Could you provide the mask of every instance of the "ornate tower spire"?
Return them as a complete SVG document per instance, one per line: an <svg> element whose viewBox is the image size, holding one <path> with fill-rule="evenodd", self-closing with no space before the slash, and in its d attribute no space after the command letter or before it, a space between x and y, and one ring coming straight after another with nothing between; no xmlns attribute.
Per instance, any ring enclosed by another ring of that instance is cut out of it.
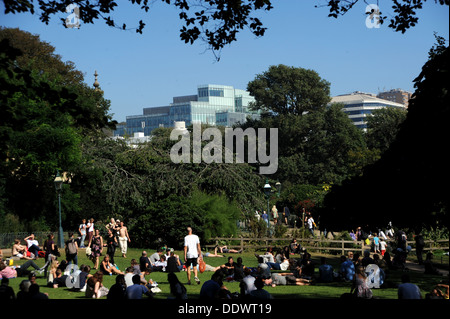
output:
<svg viewBox="0 0 450 319"><path fill-rule="evenodd" d="M98 81L97 77L98 75L97 71L96 69L94 74L95 78L95 81L93 85L96 88L93 90L97 91L101 91L99 82Z"/></svg>

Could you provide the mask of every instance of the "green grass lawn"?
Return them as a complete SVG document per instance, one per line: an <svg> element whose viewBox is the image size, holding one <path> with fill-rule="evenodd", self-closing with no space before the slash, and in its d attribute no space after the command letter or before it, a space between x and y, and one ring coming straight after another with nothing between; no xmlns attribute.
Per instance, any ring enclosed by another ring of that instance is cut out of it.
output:
<svg viewBox="0 0 450 319"><path fill-rule="evenodd" d="M265 289L271 293L275 299L337 299L344 293L350 293L351 283L335 282L337 283L319 283L309 286L289 286L265 287ZM50 299L85 299L84 293L71 291L67 288L52 288L46 287L46 279L42 276L38 275L37 282L40 286L40 291L48 294ZM391 288L379 289L373 289L373 296L380 299L397 299L397 290L396 285L400 283L400 279L403 272L399 270L391 271L386 280L391 284ZM411 282L417 284L421 290L423 297L438 283L444 278L442 277L422 274L414 271L410 271ZM170 296L169 287L167 280L167 274L162 272L153 272L145 278L158 282L159 288L163 291L155 295L155 299L166 299ZM118 250L115 257L116 263L123 272L130 264L131 259L139 260L141 255L142 249L128 249L127 258L122 258ZM240 254L229 254L225 256L233 256L235 261L238 256L242 257L244 265L251 267L257 267L257 261L253 252L247 252ZM198 299L201 286L196 284L192 277L192 285L186 285L189 299ZM205 258L206 263L214 266L218 266L227 262L227 258L222 258L215 257L211 258ZM10 285L16 293L19 291L19 285L21 281L28 278L22 277L10 279ZM94 266L81 249L78 258L78 265L84 264L88 264L92 267ZM336 271L339 266L339 256L326 255L328 263L332 265ZM226 282L225 285L231 292L239 292L239 283L235 282ZM104 276L104 286L110 288L115 282L116 276ZM205 272L198 275L202 283L210 279L212 272ZM182 283L187 283L187 276L186 272L180 272L176 274ZM312 254L313 259L318 266L320 257L325 255L316 254ZM36 262L39 267L44 265L44 259L38 259ZM23 264L25 260L15 261L15 265ZM148 254L152 254L155 250L147 250ZM62 254L59 261L66 257ZM179 250L176 254L182 254ZM296 254L295 258L300 257ZM95 272L94 268L91 273Z"/></svg>

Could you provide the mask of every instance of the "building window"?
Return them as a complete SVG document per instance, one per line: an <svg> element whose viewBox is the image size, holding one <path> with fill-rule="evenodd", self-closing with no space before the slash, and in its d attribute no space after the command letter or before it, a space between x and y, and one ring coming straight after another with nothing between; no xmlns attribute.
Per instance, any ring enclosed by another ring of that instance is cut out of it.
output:
<svg viewBox="0 0 450 319"><path fill-rule="evenodd" d="M198 92L199 97L208 97L208 88L200 88L199 87Z"/></svg>
<svg viewBox="0 0 450 319"><path fill-rule="evenodd" d="M224 90L222 89L210 89L209 92L209 96L220 97L224 97Z"/></svg>

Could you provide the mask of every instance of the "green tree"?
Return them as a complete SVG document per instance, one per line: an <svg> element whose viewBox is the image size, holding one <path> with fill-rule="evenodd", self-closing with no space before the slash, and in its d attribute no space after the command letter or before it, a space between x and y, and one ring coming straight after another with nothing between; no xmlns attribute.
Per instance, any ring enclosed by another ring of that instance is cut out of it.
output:
<svg viewBox="0 0 450 319"><path fill-rule="evenodd" d="M278 146L279 164L278 171L271 178L283 183L320 185L324 183L339 183L349 175L354 173L350 165L352 161L350 153L366 148L361 131L357 129L342 110L340 105L333 105L328 108L308 113L301 116L292 114L282 115L265 116L258 120L250 120L240 127L245 128L250 127L261 128L278 128Z"/></svg>
<svg viewBox="0 0 450 319"><path fill-rule="evenodd" d="M63 111L69 113L74 122L73 125L81 129L81 133L84 135L99 133L103 128L114 129L117 122L112 120L112 116L109 112L110 106L110 101L104 99L101 91L97 91L90 87L84 82L84 78L82 72L76 69L74 63L70 61L62 61L61 56L55 53L55 48L50 44L41 40L39 36L16 28L8 28L0 27L0 41L4 40L8 40L10 46L18 50L15 56L14 65L21 70L30 70L36 75L42 76L48 82L55 86L68 90L76 100L75 103L65 103L65 108ZM44 92L47 86L43 86Z"/></svg>
<svg viewBox="0 0 450 319"><path fill-rule="evenodd" d="M388 149L390 144L393 142L401 125L406 117L407 111L399 108L383 108L374 111L371 115L367 117L367 127L366 138L367 146L371 149L379 149L382 153Z"/></svg>
<svg viewBox="0 0 450 319"><path fill-rule="evenodd" d="M17 66L23 69L33 70L38 74L45 74L49 81L55 81L64 86L70 86L82 84L84 80L83 72L76 70L75 64L70 61L63 61L60 55L55 53L55 48L49 43L41 40L39 36L16 28L6 28L0 26L0 41L4 39L8 39L11 46L21 51L21 54L17 56L15 62Z"/></svg>
<svg viewBox="0 0 450 319"><path fill-rule="evenodd" d="M192 227L197 235L202 239L204 238L204 227L205 219L204 212L200 207L193 203L186 197L181 197L173 194L161 200L149 202L147 207L140 213L135 213L133 217L136 221L130 231L136 239L135 245L139 247L154 247L159 243L164 243L174 248L179 249L183 248L183 239L186 234L186 227Z"/></svg>
<svg viewBox="0 0 450 319"><path fill-rule="evenodd" d="M279 64L281 65L270 66L269 69L261 74L256 75L255 79L248 83L247 89L256 100L251 107L254 110L259 110L263 112L272 112L276 114L283 115L288 114L301 115L306 112L324 109L330 100L330 84L319 76L316 71Z"/></svg>
<svg viewBox="0 0 450 319"><path fill-rule="evenodd" d="M171 128L161 128L153 131L151 141L135 147L128 146L125 141L100 138L83 140L83 157L70 188L80 193L80 200L87 209L77 214L77 218L82 217L81 213L89 212L94 218L105 220L109 217L115 217L125 221L131 232L139 236L139 243L153 244L160 237L166 240L179 240L184 231L185 226L195 225L203 238L225 234L232 235L236 233L236 221L249 211L254 211L264 203L262 190L263 179L247 164L210 163L190 163L176 164L170 160L170 149L176 142L169 139ZM170 232L168 228L176 224L181 229ZM154 226L160 222L174 221L166 225Z"/></svg>
<svg viewBox="0 0 450 319"><path fill-rule="evenodd" d="M17 29L0 28L1 41L0 64L0 102L2 106L0 110L0 149L1 153L0 190L1 197L0 204L2 215L9 213L17 215L24 223L30 222L34 219L44 221L53 227L57 225L57 201L53 181L56 171L67 172L72 178L82 158L81 141L88 136L101 135L103 128L115 126L108 113L110 102L105 100L100 92L95 91L82 82L82 74L74 69L73 64L62 62L48 43L40 43L38 37ZM67 184L64 188L63 205L63 221L65 216L80 211L79 201L80 195Z"/></svg>
<svg viewBox="0 0 450 319"><path fill-rule="evenodd" d="M72 124L72 119L67 109L71 108L76 99L76 95L69 93L67 89L59 87L47 81L44 75L38 75L31 71L22 69L13 63L20 51L9 46L8 40L2 40L0 56L0 85L2 89L0 93L0 103L2 107L0 111L1 164L0 173L1 184L2 214L10 212L26 219L30 219L50 213L55 197L53 179L58 168L73 166L80 157L78 130Z"/></svg>
<svg viewBox="0 0 450 319"><path fill-rule="evenodd" d="M162 242L174 248L179 249L183 247L183 241L187 227L192 227L200 238L202 242L217 236L232 236L237 234L236 222L240 216L240 211L235 204L231 202L222 195L206 194L195 189L189 196L183 197L172 194L165 198L155 201L149 202L147 208L141 212L135 212L133 216L136 220L131 231L141 247L155 247Z"/></svg>

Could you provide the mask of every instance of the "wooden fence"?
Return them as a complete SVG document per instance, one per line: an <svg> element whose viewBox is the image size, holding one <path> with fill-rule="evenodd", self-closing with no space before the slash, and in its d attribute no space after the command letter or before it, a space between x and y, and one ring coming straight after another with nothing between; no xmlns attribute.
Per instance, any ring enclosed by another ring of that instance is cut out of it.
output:
<svg viewBox="0 0 450 319"><path fill-rule="evenodd" d="M366 245L364 241L342 240L316 239L300 239L302 238L296 240L301 246L309 251L339 251L341 255L346 255L346 252L351 251L356 252L360 251L362 256L365 250L370 250L372 246L372 241L370 245ZM227 248L239 249L243 251L251 249L253 250L262 249L272 246L282 247L290 244L293 238L231 238L217 237L210 240L216 244L208 244L202 246L209 248L213 248L217 245L224 246L220 243L224 241L231 244L226 244ZM431 240L425 240L426 245L424 252L436 250L449 250L449 240L447 239L435 241ZM412 248L412 251L415 251L415 241L407 241L407 247L409 244ZM387 240L388 244L394 242L391 240Z"/></svg>

